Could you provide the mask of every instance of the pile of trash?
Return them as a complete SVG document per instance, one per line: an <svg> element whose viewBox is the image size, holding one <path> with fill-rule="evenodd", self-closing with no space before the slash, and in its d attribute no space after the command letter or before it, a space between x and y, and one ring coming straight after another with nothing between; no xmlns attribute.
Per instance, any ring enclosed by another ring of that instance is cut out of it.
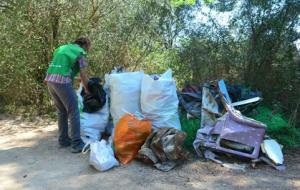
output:
<svg viewBox="0 0 300 190"><path fill-rule="evenodd" d="M193 144L195 150L198 156L211 160L224 166L228 166L229 165L216 158L218 154L229 154L249 159L254 167L256 163L261 161L265 162L279 170L284 170L282 149L280 145L274 140L265 135L266 125L258 121L246 117L238 110L235 107L241 106L245 108L247 104L252 104L251 107L256 106L261 101L261 97L252 97L249 99L233 103L229 95L225 82L222 80L217 83L217 90L212 84L206 84L202 87L201 100L200 104L200 95L195 92L188 92L189 98L193 95L194 99L189 99L198 101L198 106L201 106L201 110L189 103L181 95L181 103L188 113L193 116L201 118L201 122L200 127L197 132L196 138ZM184 97L186 94L186 89L185 88L182 93Z"/></svg>
<svg viewBox="0 0 300 190"><path fill-rule="evenodd" d="M160 75L148 75L142 72L127 72L117 69L105 76L105 82L104 86L100 86L100 80L91 79L89 83L94 85L94 90L88 98L84 94L84 90L81 85L77 92L80 113L81 131L81 136L87 145L90 145L90 164L100 171L105 171L121 163L126 164L136 158L145 163L150 164L163 171L168 171L185 160L188 154L182 146L187 133L181 131L181 127L179 119L178 110L179 101L177 95L176 88L176 84L172 76L172 72L170 69ZM107 141L101 138L105 136L110 136Z"/></svg>
<svg viewBox="0 0 300 190"><path fill-rule="evenodd" d="M243 90L239 85L228 88L223 80L219 81L217 85L206 84L202 86L188 86L181 92L177 92L176 84L172 76L172 72L169 68L165 73L156 75L149 75L142 72L127 72L116 68L109 74L105 74L105 83L102 87L100 79L94 78L90 79L89 86L91 92L88 96L84 94L84 90L81 85L77 92L78 104L80 111L81 137L90 148L90 164L100 171L105 171L121 164L127 164L135 158L162 171L169 171L186 160L189 154L184 148L184 142L188 134L181 130L181 126L179 118L179 105L186 110L188 118L197 118L202 120L194 140L193 146L197 155L226 166L228 165L217 158L217 154L230 154L249 159L254 167L258 162L263 161L280 170L284 170L283 157L280 146L275 140L267 138L265 134L265 124L246 117L241 114L254 108L262 99L262 94L258 91Z"/></svg>

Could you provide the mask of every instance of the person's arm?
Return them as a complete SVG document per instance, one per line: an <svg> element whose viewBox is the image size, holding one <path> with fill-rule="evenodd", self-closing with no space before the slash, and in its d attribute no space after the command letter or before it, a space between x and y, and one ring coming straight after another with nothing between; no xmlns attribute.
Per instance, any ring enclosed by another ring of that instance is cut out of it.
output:
<svg viewBox="0 0 300 190"><path fill-rule="evenodd" d="M85 57L81 56L78 60L78 62L80 69L80 80L82 83L85 91L88 95L90 93L88 89L88 83L89 79L87 73L87 63Z"/></svg>
<svg viewBox="0 0 300 190"><path fill-rule="evenodd" d="M86 68L80 68L80 79L82 83L86 94L89 94L90 93L88 89L88 79L89 81L87 74Z"/></svg>

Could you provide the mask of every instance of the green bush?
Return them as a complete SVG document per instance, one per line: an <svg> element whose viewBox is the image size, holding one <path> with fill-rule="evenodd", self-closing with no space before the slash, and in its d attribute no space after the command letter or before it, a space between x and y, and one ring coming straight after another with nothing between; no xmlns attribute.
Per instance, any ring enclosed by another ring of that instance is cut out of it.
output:
<svg viewBox="0 0 300 190"><path fill-rule="evenodd" d="M200 120L198 119L187 119L186 117L186 113L182 113L181 115L180 113L180 118L182 130L187 133L187 136L184 143L185 148L190 149L188 150L193 150L193 141L195 140L197 131L199 129L200 125Z"/></svg>
<svg viewBox="0 0 300 190"><path fill-rule="evenodd" d="M273 113L272 110L265 106L259 106L257 109L257 113L249 116L253 118L254 119L260 121L266 124L267 126L267 133L270 137L275 139L286 148L293 148L300 147L300 129L295 127L291 126L283 116L282 114L278 113Z"/></svg>

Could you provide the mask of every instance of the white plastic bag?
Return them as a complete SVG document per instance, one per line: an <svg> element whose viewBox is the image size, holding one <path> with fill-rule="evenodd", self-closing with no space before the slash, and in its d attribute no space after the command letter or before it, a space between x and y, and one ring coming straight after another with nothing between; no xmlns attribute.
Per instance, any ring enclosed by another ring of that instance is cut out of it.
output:
<svg viewBox="0 0 300 190"><path fill-rule="evenodd" d="M80 132L82 139L86 142L87 140L96 141L100 140L101 136L101 133L103 133L108 123L109 117L109 109L108 100L105 104L99 111L92 113L90 113L82 112L83 105L82 101L84 100L80 94L80 93L82 89L82 84L77 91L78 102L78 106L80 111ZM106 101L108 98L109 97L106 97Z"/></svg>
<svg viewBox="0 0 300 190"><path fill-rule="evenodd" d="M141 86L141 81L144 74L143 72L125 72L127 73L110 74L105 76L106 85L107 85L110 91L110 99L111 103L110 106L110 110L113 120L114 126L118 123L119 119L127 112L133 113L137 112L141 112L140 104Z"/></svg>
<svg viewBox="0 0 300 190"><path fill-rule="evenodd" d="M82 98L81 93L83 89L83 85L81 82L79 87L76 91L77 98L78 104L78 108L81 114L83 111L83 96Z"/></svg>
<svg viewBox="0 0 300 190"><path fill-rule="evenodd" d="M93 142L90 145L90 157L89 159L90 165L94 166L97 170L101 171L105 171L110 169L114 167L119 165L119 163L114 156L114 153L110 145L104 140Z"/></svg>
<svg viewBox="0 0 300 190"><path fill-rule="evenodd" d="M168 127L172 127L181 130L181 127L178 114L178 104L179 102L176 91L176 84L172 77L172 71L173 70L169 69L156 80L152 77L148 75L144 75L143 78L141 88L141 105L142 113L146 118L151 120L154 128Z"/></svg>

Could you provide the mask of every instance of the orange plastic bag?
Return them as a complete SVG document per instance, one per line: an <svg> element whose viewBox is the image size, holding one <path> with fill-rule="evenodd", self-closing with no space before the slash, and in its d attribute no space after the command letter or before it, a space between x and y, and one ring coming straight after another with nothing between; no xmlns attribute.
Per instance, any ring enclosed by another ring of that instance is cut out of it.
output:
<svg viewBox="0 0 300 190"><path fill-rule="evenodd" d="M125 115L121 117L121 118L116 126L114 136L114 142L115 154L118 159L122 164L126 164L133 160L144 143L146 139L150 134L152 125L151 121L145 120L141 120L137 119L134 115L126 114Z"/></svg>

